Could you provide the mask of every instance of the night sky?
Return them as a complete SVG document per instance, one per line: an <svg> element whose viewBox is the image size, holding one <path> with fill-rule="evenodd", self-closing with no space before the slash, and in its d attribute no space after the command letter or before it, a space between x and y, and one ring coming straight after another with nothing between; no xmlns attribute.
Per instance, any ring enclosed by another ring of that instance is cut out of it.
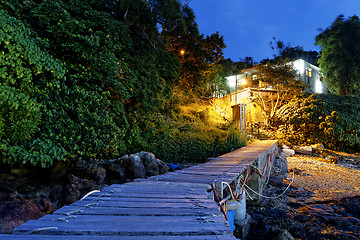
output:
<svg viewBox="0 0 360 240"><path fill-rule="evenodd" d="M320 33L319 29L326 29L334 22L338 15L343 14L346 18L350 16L356 15L360 16L360 0L261 0L192 0L189 4L195 13L197 22L201 33L205 35L209 35L217 31L224 36L224 41L227 46L224 50L224 54L225 58L230 58L234 61L238 61L240 58L253 57L256 62L258 62L265 58L271 58L274 53L269 44L273 37L286 43L290 43L291 46L303 46L305 50L311 50L320 51L319 47L314 45L316 36Z"/></svg>

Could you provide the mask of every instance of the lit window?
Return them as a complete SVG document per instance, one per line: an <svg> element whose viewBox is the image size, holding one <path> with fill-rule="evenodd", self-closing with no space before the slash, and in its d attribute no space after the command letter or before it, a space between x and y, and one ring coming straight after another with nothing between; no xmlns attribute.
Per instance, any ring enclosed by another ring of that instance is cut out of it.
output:
<svg viewBox="0 0 360 240"><path fill-rule="evenodd" d="M306 76L312 77L312 68L306 67Z"/></svg>

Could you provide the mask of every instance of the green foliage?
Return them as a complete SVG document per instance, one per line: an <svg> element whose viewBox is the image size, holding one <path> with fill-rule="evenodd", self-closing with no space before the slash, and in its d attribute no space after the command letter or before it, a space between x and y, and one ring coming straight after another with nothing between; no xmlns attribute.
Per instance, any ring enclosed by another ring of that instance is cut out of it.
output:
<svg viewBox="0 0 360 240"><path fill-rule="evenodd" d="M65 76L65 70L61 62L56 60L38 46L39 39L33 38L30 30L20 21L15 18L10 16L4 11L0 9L0 50L2 54L0 56L0 155L5 162L9 163L13 162L30 163L34 165L40 164L45 167L51 165L54 160L63 160L65 151L62 147L58 147L53 142L46 138L42 140L37 139L41 131L42 113L43 105L39 103L37 98L42 91L37 83L44 82L45 77L49 80L44 87L55 88L59 88L60 80Z"/></svg>
<svg viewBox="0 0 360 240"><path fill-rule="evenodd" d="M315 51L308 51L304 50L302 46L297 46L293 47L292 48L290 44L286 44L284 41L276 40L276 38L272 38L274 39L270 43L271 48L277 52L277 54L274 54L274 59L271 60L271 62L275 63L282 59L287 59L291 61L302 59L305 61L310 63L318 67L318 63L319 53ZM262 62L267 64L268 60L264 60Z"/></svg>
<svg viewBox="0 0 360 240"><path fill-rule="evenodd" d="M181 64L176 51L171 49L172 41L177 38L183 41L176 46L191 46L193 52L192 61L197 64L190 66L194 78L189 80L202 87L216 71L214 64L222 57L223 39L218 33L205 37L199 34L192 11L187 5L183 6L178 0L165 1L159 0L110 1L106 0L62 0L30 1L10 0L0 2L0 159L9 164L29 164L47 167L55 162L80 155L93 156L99 154L110 156L132 151L161 149L160 144L164 139L177 143L180 136L191 141L191 136L184 136L185 132L176 132L179 125L174 118L167 118L163 114L177 109L172 103L173 88L181 82L180 72ZM210 141L200 138L197 149ZM191 40L200 40L201 46L197 44ZM192 38L186 38L189 32Z"/></svg>
<svg viewBox="0 0 360 240"><path fill-rule="evenodd" d="M38 126L41 119L40 108L38 104L32 99L27 95L24 94L12 87L7 86L3 84L0 84L0 139L6 139L13 144L17 144L21 139L28 140L38 131Z"/></svg>
<svg viewBox="0 0 360 240"><path fill-rule="evenodd" d="M239 129L236 128L234 124L232 124L228 129L227 143L234 147L234 148L238 148L241 146L242 146L246 145L247 141L246 134L242 133Z"/></svg>
<svg viewBox="0 0 360 240"><path fill-rule="evenodd" d="M204 162L209 158L218 156L246 145L246 139L239 132L235 132L234 129L228 131L221 128L219 124L213 122L213 115L212 117L203 103L193 103L186 106L182 106L184 109L174 118L162 118L162 121L156 126L162 126L160 131L155 131L152 138L151 145L148 145L150 151L154 152L160 159L171 162Z"/></svg>
<svg viewBox="0 0 360 240"><path fill-rule="evenodd" d="M23 23L2 10L0 38L2 55L0 61L2 88L6 89L0 101L7 116L1 116L1 124L6 131L3 135L1 151L3 160L9 162L30 163L34 165L50 166L54 161L60 161L70 156L81 154L93 155L101 153L116 154L125 149L122 139L123 135L122 130L116 125L111 111L119 111L123 110L122 100L129 96L125 86L119 81L127 68L127 64L115 57L122 51L124 45L122 40L127 41L131 38L122 35L126 29L126 25L111 18L109 14L102 12L92 11L90 6L79 2L70 6L60 1L46 1L41 3L29 2L24 5L16 5L18 1L12 1L18 8L14 15L22 12L21 16ZM115 92L114 96L110 96L110 88ZM116 105L107 100L111 98ZM50 53L56 53L53 57Z"/></svg>
<svg viewBox="0 0 360 240"><path fill-rule="evenodd" d="M287 61L282 60L274 64L269 63L257 65L255 67L259 73L258 75L260 83L260 87L264 88L264 91L254 92L253 96L251 97L251 101L255 104L260 107L265 118L265 124L270 127L277 127L278 125L279 110L282 106L288 102L296 96L300 95L305 88L305 86L302 81L296 78L296 73L292 65Z"/></svg>
<svg viewBox="0 0 360 240"><path fill-rule="evenodd" d="M321 56L319 60L321 70L324 75L325 83L330 92L334 94L360 96L360 43L358 40L360 37L360 22L358 16L353 16L348 19L344 19L344 16L340 15L330 27L320 33L316 38L316 45L320 45L321 49Z"/></svg>
<svg viewBox="0 0 360 240"><path fill-rule="evenodd" d="M197 23L195 21L195 15L192 9L188 5L184 5L181 10L182 16L181 28L174 32L164 32L163 36L167 39L167 43L169 51L176 55L181 63L180 74L180 80L176 88L181 91L191 92L199 96L209 95L208 84L216 75L219 70L218 62L223 58L223 49L226 47L222 36L217 32L207 36L200 34Z"/></svg>
<svg viewBox="0 0 360 240"><path fill-rule="evenodd" d="M280 117L284 124L278 131L278 138L283 139L293 144L307 144L322 143L327 147L335 150L356 151L360 150L360 98L352 97L345 97L328 94L329 95L319 95L315 94L305 98L300 98L292 101L288 104L282 107L279 113Z"/></svg>
<svg viewBox="0 0 360 240"><path fill-rule="evenodd" d="M23 142L21 146L12 144L5 140L0 143L0 147L4 153L3 152L4 159L4 163L12 164L17 163L27 164L29 163L35 166L39 165L44 168L52 165L56 161L63 160L66 155L66 150L62 147L56 144L52 141L48 139L34 139L31 141L27 141Z"/></svg>

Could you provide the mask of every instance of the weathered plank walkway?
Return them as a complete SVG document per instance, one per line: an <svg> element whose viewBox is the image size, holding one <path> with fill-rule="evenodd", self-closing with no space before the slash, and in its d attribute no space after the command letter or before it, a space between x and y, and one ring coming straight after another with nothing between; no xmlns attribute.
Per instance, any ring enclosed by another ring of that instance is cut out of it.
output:
<svg viewBox="0 0 360 240"><path fill-rule="evenodd" d="M139 240L172 240L189 239L196 240L235 239L227 223L214 200L210 185L217 181L230 183L263 155L275 150L276 141L260 141L222 156L203 164L163 175L119 185L116 184L105 188L100 192L96 192L81 200L58 210L37 220L32 220L16 228L11 235L0 235L0 239L37 239L46 240L51 239L78 240L89 239L100 240L104 239Z"/></svg>

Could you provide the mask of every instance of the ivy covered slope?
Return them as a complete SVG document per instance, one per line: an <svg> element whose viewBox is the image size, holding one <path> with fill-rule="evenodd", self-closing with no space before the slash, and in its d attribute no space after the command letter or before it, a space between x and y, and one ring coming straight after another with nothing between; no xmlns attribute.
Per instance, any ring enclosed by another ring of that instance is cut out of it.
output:
<svg viewBox="0 0 360 240"><path fill-rule="evenodd" d="M279 115L284 124L279 128L278 137L294 144L307 144L322 143L327 147L331 149L352 152L359 152L360 146L360 97L340 96L329 94L315 94L304 98L294 99L288 104L283 106Z"/></svg>
<svg viewBox="0 0 360 240"><path fill-rule="evenodd" d="M187 33L186 26L197 28L192 11L187 5L183 6L178 0L129 0L119 1L97 0L58 0L36 1L7 0L0 3L0 161L11 164L28 164L49 167L55 162L81 155L90 156L101 154L108 157L139 150L157 150L164 139L179 143L180 134L170 135L178 126L176 122L181 119L173 114L179 104L172 102L174 90L181 80L181 57L177 50L170 47L169 41ZM204 48L210 44L198 31L193 31L199 42L204 41L201 49L193 49L201 53L208 53ZM197 73L206 72L213 63L206 58L200 69L193 66ZM217 34L213 43L224 47L221 37ZM218 56L222 54L219 47ZM214 51L210 47L208 52Z"/></svg>
<svg viewBox="0 0 360 240"><path fill-rule="evenodd" d="M145 43L140 43L131 36L128 23L118 20L111 13L114 9L104 9L107 5L102 1L50 1L1 1L0 44L1 56L0 61L1 87L0 110L0 144L1 158L7 162L16 162L40 164L44 167L51 165L54 161L63 160L65 156L103 154L117 154L126 150L126 133L128 128L124 109L142 105L146 108L155 108L160 106L170 87L176 77L174 67L161 65L159 61L168 64L176 60L164 49L151 52ZM131 64L143 62L140 69L140 64ZM164 75L169 79L164 79Z"/></svg>

